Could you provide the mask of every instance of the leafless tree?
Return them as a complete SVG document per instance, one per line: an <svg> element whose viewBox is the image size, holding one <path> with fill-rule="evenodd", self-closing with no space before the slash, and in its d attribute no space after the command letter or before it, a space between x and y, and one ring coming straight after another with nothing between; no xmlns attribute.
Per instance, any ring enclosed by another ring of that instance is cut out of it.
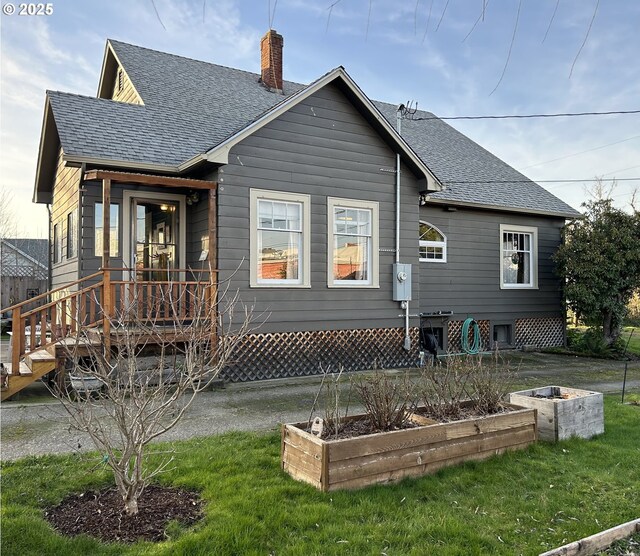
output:
<svg viewBox="0 0 640 556"><path fill-rule="evenodd" d="M138 500L151 479L166 470L173 459L173 455L167 455L151 466L147 457L148 444L175 426L185 414L199 392L208 387L230 360L239 343L249 331L253 321L252 308L243 305L235 294L221 293L216 304L212 285L203 283L192 289L180 288L178 284L155 283L152 297L146 287L136 288L130 293L127 306L112 316L106 316L111 330L111 348L105 347L104 340L96 341L103 333L96 328L82 327L68 347L67 360L72 362L68 374L71 384L65 388L51 387L53 393L63 404L73 427L88 434L113 472L117 488L122 497L126 515L135 515L138 511Z"/></svg>
<svg viewBox="0 0 640 556"><path fill-rule="evenodd" d="M15 202L13 194L6 186L2 185L0 188L0 238L15 238L18 234L18 222L16 216L14 205Z"/></svg>
<svg viewBox="0 0 640 556"><path fill-rule="evenodd" d="M617 181L614 179L608 182L602 177L596 176L593 184L589 186L585 186L585 193L591 198L596 201L600 201L611 198L613 193L617 186Z"/></svg>

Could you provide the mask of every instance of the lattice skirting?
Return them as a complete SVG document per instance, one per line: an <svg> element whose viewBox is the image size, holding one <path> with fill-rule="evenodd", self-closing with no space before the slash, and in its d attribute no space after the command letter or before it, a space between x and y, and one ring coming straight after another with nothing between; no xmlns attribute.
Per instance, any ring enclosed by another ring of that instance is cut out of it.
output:
<svg viewBox="0 0 640 556"><path fill-rule="evenodd" d="M533 318L517 319L515 322L515 341L517 346L532 345L539 347L543 347L558 346L563 344L564 336L564 323L563 318Z"/></svg>
<svg viewBox="0 0 640 556"><path fill-rule="evenodd" d="M464 321L448 321L448 337L446 350L451 353L457 353L462 351L462 328ZM489 339L490 324L490 320L477 320L480 329L481 339L481 349L483 350L490 349L490 337Z"/></svg>
<svg viewBox="0 0 640 556"><path fill-rule="evenodd" d="M417 366L419 357L418 328L410 329L412 348L408 353L403 348L405 332L403 328L376 328L370 329L292 332L288 333L269 333L253 334L246 336L232 357L232 362L223 370L223 377L227 380L234 382L301 376L319 374L329 366L336 372L340 365L347 371L372 369L376 364L378 368L400 368Z"/></svg>

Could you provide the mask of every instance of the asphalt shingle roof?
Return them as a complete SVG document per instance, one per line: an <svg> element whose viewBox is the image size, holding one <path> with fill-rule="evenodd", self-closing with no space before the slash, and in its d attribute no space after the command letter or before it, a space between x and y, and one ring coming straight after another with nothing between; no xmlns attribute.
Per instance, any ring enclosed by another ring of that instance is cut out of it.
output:
<svg viewBox="0 0 640 556"><path fill-rule="evenodd" d="M258 83L258 74L160 52L111 40L111 45L145 104L136 105L60 92L48 92L62 146L67 156L78 156L136 163L147 163L175 167L214 147L247 126L306 85L284 81L284 96L273 94ZM440 200L577 216L578 212L441 120L437 118L417 121L403 120L402 136L446 188L431 197ZM388 121L394 124L396 107L387 103L373 102ZM416 117L433 117L429 112L417 112Z"/></svg>

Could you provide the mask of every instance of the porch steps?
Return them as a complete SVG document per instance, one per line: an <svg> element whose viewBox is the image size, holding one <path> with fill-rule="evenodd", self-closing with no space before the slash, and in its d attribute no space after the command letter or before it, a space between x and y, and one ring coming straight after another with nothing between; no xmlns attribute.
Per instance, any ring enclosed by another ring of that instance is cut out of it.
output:
<svg viewBox="0 0 640 556"><path fill-rule="evenodd" d="M42 349L26 354L21 362L17 371L9 364L5 364L5 368L8 374L2 378L2 386L0 400L4 401L43 376L56 368L56 358L49 353L46 349Z"/></svg>
<svg viewBox="0 0 640 556"><path fill-rule="evenodd" d="M32 373L39 373L44 374L54 369L55 367L56 359L55 355L50 354L46 349L43 349L27 353L24 358L24 361Z"/></svg>

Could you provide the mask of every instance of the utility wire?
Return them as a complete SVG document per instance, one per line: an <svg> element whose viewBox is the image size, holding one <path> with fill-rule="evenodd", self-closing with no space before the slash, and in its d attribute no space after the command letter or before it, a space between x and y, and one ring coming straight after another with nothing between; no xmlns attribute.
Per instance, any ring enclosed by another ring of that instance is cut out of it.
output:
<svg viewBox="0 0 640 556"><path fill-rule="evenodd" d="M640 110L620 110L622 111L587 112L565 113L546 113L536 114L514 115L495 115L473 116L456 116L444 117L440 116L412 117L406 119L415 121L428 120L477 120L500 119L520 119L543 118L569 117L586 116L621 115L636 114L640 114Z"/></svg>
<svg viewBox="0 0 640 556"><path fill-rule="evenodd" d="M541 162L529 165L525 167L519 168L519 171L523 171L530 168L537 166L542 165L577 156L594 151L603 149L608 147L635 139L640 138L640 134L632 137L620 140L585 150Z"/></svg>
<svg viewBox="0 0 640 556"><path fill-rule="evenodd" d="M454 185L461 184L491 184L495 183L499 184L501 183L505 184L516 183L528 183L532 182L539 183L572 183L593 182L597 182L601 178L590 178L588 179L575 179L537 180L533 179L501 180L471 180L457 181L439 180L445 185L450 184ZM632 178L616 178L616 182L629 181L640 181L640 177L636 177Z"/></svg>

